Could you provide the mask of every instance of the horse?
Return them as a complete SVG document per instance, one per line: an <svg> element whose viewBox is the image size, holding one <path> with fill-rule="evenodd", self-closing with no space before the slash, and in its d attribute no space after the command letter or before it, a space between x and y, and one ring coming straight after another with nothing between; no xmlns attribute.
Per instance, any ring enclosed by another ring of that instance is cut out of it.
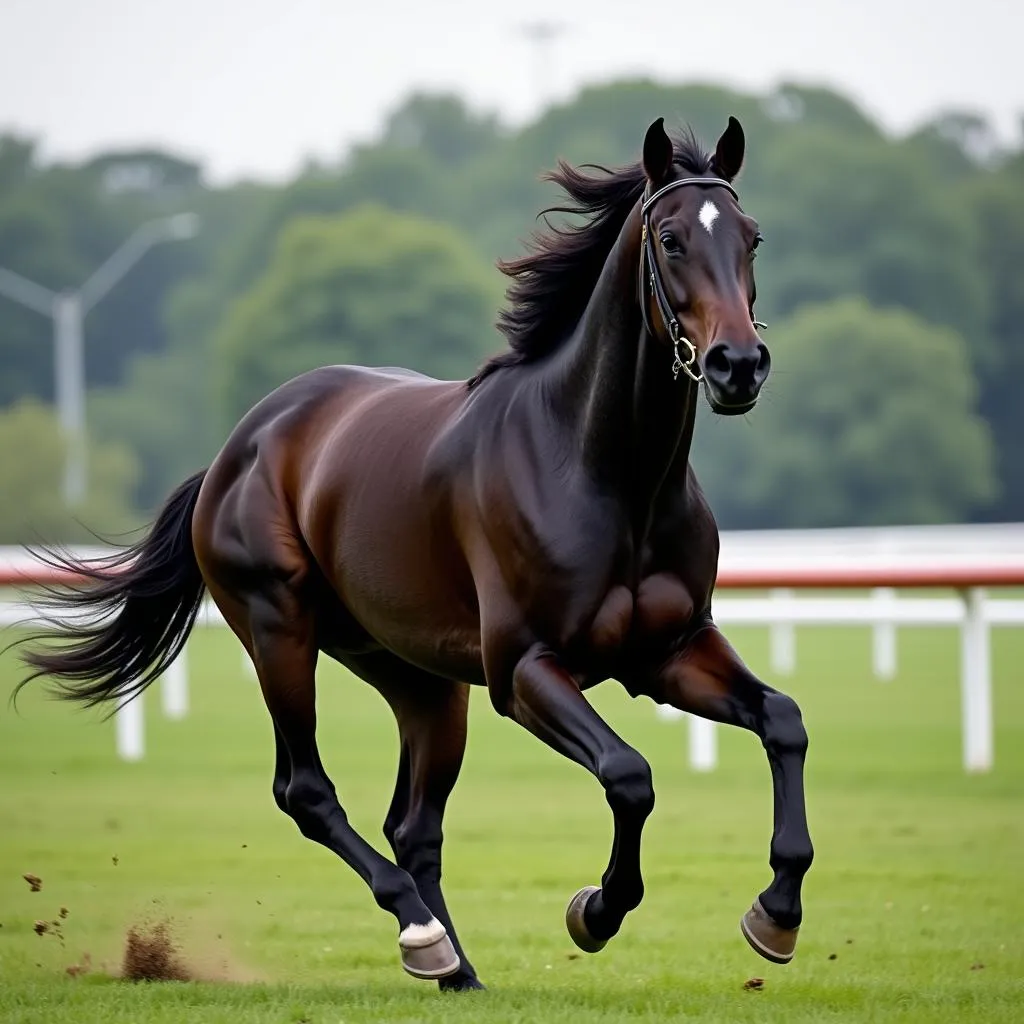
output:
<svg viewBox="0 0 1024 1024"><path fill-rule="evenodd" d="M245 414L209 467L179 485L141 541L98 561L51 556L86 581L61 593L62 608L78 612L62 644L46 631L22 652L31 678L51 676L60 695L89 706L132 699L180 653L207 591L254 664L277 741L272 797L306 837L330 849L363 878L377 904L397 918L399 957L406 972L454 991L484 988L456 935L441 887L442 815L463 761L470 687L485 687L494 709L597 777L611 810L615 834L602 884L582 887L569 901L565 922L575 945L592 954L602 949L642 900L641 834L655 801L650 765L592 708L585 691L614 678L631 694L756 733L767 753L775 796L769 884L741 917L741 932L755 952L778 964L792 960L802 918L801 884L813 858L802 789L807 735L797 703L755 677L720 632L711 616L719 550L718 528L689 462L700 395L717 415L740 415L754 406L771 364L755 320L753 263L761 237L756 221L741 209L734 181L744 161L744 129L731 117L713 152L702 149L692 130L670 138L660 117L646 130L640 162L616 170L561 162L546 177L564 189L570 221L536 233L524 256L498 265L511 280L498 324L509 344L467 381L440 381L400 369L340 365L318 368L280 386ZM381 692L396 716L401 741L397 780L383 828L393 858L379 852L351 827L321 760L316 740L315 669L321 651Z"/></svg>

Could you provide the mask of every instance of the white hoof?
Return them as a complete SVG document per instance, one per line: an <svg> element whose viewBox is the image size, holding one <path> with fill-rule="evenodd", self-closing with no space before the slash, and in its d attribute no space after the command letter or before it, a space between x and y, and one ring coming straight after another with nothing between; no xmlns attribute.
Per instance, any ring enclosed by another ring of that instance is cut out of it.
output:
<svg viewBox="0 0 1024 1024"><path fill-rule="evenodd" d="M412 924L403 929L398 937L403 968L412 976L428 980L441 978L456 973L462 964L443 926L436 918L425 924Z"/></svg>
<svg viewBox="0 0 1024 1024"><path fill-rule="evenodd" d="M799 929L785 929L778 925L765 911L758 898L740 921L741 932L750 946L760 955L771 962L782 965L788 964L793 958L798 937Z"/></svg>

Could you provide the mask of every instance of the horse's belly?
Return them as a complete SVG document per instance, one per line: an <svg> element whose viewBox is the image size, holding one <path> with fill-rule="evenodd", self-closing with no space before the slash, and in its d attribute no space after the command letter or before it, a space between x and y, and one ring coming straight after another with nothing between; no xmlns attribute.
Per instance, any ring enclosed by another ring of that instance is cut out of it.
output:
<svg viewBox="0 0 1024 1024"><path fill-rule="evenodd" d="M362 572L359 562L338 574L336 585L347 608L373 642L426 671L467 682L482 680L480 630L478 617L442 571L415 574L409 561L403 566L396 566L394 572L385 571L388 566L378 561L372 573ZM429 588L417 587L413 581L426 580L431 582ZM406 568L408 584L402 587L401 568Z"/></svg>

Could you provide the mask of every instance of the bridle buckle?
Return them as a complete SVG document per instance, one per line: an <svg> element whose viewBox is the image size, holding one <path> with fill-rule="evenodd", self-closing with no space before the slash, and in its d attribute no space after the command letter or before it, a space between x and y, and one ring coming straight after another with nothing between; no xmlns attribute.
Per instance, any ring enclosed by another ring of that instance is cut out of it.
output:
<svg viewBox="0 0 1024 1024"><path fill-rule="evenodd" d="M678 379L680 370L684 371L695 383L700 383L703 379L703 374L695 373L692 368L695 364L697 359L697 349L690 339L681 334L678 322L673 317L668 324L669 333L673 344L674 358L671 368L674 380ZM681 357L679 347L681 343L687 347L689 357L685 362Z"/></svg>

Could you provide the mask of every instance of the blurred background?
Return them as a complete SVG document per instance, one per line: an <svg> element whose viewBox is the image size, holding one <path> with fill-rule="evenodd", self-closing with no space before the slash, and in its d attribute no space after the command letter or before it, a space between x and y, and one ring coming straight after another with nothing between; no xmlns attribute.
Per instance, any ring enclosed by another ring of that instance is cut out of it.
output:
<svg viewBox="0 0 1024 1024"><path fill-rule="evenodd" d="M1024 273L1024 82L1016 55L1024 16L1013 5L980 0L948 20L925 2L779 7L742 0L724 7L653 2L627 14L609 3L391 5L385 19L370 5L183 0L171 10L116 1L6 0L0 15L0 544L106 536L144 521L180 479L209 461L243 411L278 384L307 368L329 363L402 364L442 377L464 377L504 343L493 325L505 288L494 259L515 256L556 194L539 176L558 159L614 165L635 160L648 122L690 123L711 146L732 113L746 128L749 151L739 190L767 239L758 262L758 315L769 323L774 373L759 408L739 422L703 417L694 458L722 527L741 528L1011 521L1024 518Z"/></svg>

